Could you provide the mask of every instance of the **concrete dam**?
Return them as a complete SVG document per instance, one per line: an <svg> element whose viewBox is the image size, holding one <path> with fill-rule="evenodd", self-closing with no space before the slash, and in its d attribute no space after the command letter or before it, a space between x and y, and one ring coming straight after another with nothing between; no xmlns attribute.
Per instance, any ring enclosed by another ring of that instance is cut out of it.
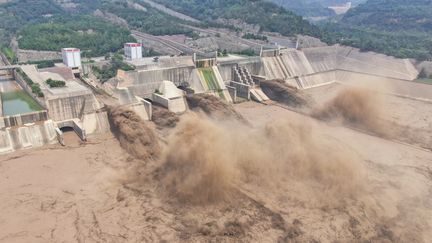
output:
<svg viewBox="0 0 432 243"><path fill-rule="evenodd" d="M15 79L13 71L6 70L1 72L0 79L0 154L5 153L24 148L38 147L56 142L55 124L48 120L46 109L41 105L22 88Z"/></svg>
<svg viewBox="0 0 432 243"><path fill-rule="evenodd" d="M333 82L343 82L349 77L353 78L366 75L371 78L375 77L393 80L403 80L410 81L417 78L418 72L414 65L408 60L398 59L380 54L368 52L361 52L357 49L348 47L336 46L322 47L310 48L302 50L283 50L272 52L265 52L262 59L265 71L267 77L273 79L282 79L294 86L304 89L310 88Z"/></svg>
<svg viewBox="0 0 432 243"><path fill-rule="evenodd" d="M163 81L171 81L178 87L186 87L197 93L211 93L229 102L233 102L233 94L236 93L247 99L251 98L250 94L259 93L259 88L256 93L249 86L254 82L238 81L239 70L251 77L267 79L279 79L299 89L307 89L337 82L352 84L367 85L388 84L397 87L398 91L409 97L410 87L413 83L408 85L405 81L411 81L417 78L419 72L410 60L399 59L384 55L370 52L363 52L354 48L336 45L331 46L308 48L300 50L288 49L264 50L259 57L230 56L226 57L218 57L202 60L194 60L194 56L172 57L160 57L157 61L151 58L147 58L130 62L138 68L133 71L124 72L120 71L115 82L108 85L111 90L119 89L126 89L134 96L152 100L152 95ZM424 99L432 99L432 95L425 91Z"/></svg>
<svg viewBox="0 0 432 243"><path fill-rule="evenodd" d="M62 128L72 128L81 140L86 140L87 136L109 131L109 125L106 112L101 111L101 106L91 90L78 83L70 69L62 67L38 70L34 65L24 65L10 70L3 70L0 76L0 89L1 93L0 110L0 154L22 149L40 147L44 145L58 143L64 144ZM63 81L67 84L63 87L52 88L44 81L50 78ZM40 93L35 93L35 86L40 87Z"/></svg>
<svg viewBox="0 0 432 243"><path fill-rule="evenodd" d="M127 105L145 120L150 120L152 116L152 101L161 104L176 113L183 113L187 108L184 98L185 93L209 93L229 103L235 103L250 100L266 103L269 99L259 86L260 80L280 79L299 89L307 89L337 82L352 85L391 86L398 95L409 97L414 88L421 99L432 100L432 94L419 83L410 82L418 77L418 71L411 61L369 52L361 52L357 49L338 45L301 49L279 49L262 51L260 56L251 57L232 55L221 57L207 57L199 60L194 56L143 58L127 61L137 68L132 71L118 71L117 76L104 84L104 89L114 96L120 105ZM79 82L70 68L59 66L39 70L33 65L25 65L9 70L2 70L0 86L2 94L0 101L0 135L2 139L0 145L0 154L24 148L31 148L58 142L63 143L62 129L71 128L83 141L88 136L109 131L109 125L106 112L89 87ZM47 79L60 80L65 82L65 86L53 88L46 83ZM37 95L32 88L35 83L39 87L41 94Z"/></svg>

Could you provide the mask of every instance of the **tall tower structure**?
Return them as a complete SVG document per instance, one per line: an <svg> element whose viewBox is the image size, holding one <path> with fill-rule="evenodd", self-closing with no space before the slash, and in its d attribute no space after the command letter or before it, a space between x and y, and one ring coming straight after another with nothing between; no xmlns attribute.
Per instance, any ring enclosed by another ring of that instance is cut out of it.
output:
<svg viewBox="0 0 432 243"><path fill-rule="evenodd" d="M74 48L63 48L62 51L62 55L63 63L68 67L73 68L71 69L76 69L81 67L81 58L80 49Z"/></svg>
<svg viewBox="0 0 432 243"><path fill-rule="evenodd" d="M141 59L142 57L142 44L138 43L125 43L124 48L125 53L125 57L129 60L137 59Z"/></svg>

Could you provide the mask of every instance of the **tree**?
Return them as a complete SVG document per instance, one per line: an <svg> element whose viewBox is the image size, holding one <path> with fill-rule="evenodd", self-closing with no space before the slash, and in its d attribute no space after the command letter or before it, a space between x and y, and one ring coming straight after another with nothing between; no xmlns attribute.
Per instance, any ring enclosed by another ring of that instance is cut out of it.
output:
<svg viewBox="0 0 432 243"><path fill-rule="evenodd" d="M46 83L52 88L61 87L63 87L67 84L63 81L59 80L54 80L50 78L46 80Z"/></svg>

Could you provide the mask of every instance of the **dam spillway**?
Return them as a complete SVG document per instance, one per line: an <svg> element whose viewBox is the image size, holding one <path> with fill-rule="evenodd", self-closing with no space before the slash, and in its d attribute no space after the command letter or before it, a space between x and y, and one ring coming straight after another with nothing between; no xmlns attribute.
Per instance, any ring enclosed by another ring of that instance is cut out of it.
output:
<svg viewBox="0 0 432 243"><path fill-rule="evenodd" d="M164 81L170 81L179 88L198 93L207 93L212 94L228 102L236 102L238 97L248 100L252 97L260 97L255 81L245 83L236 81L235 70L242 70L242 78L246 72L251 78L278 79L300 89L306 89L337 82L353 85L361 84L377 86L379 82L398 86L395 92L409 97L412 89L424 89L405 81L411 81L417 77L418 71L410 60L398 59L380 54L360 51L354 48L341 46L327 46L301 49L283 49L263 51L261 56L250 57L234 55L198 60L191 56L150 58L139 59L129 63L137 67L134 71L119 71L116 79L106 83L107 90L117 95L121 104L135 103L134 108L144 104L144 99L151 100ZM34 65L24 65L20 68L24 74L40 86L45 97L36 97L23 77L14 80L13 75L7 74L0 75L0 90L2 94L0 101L2 119L0 123L4 139L9 138L9 148L33 147L32 143L38 144L55 142L55 128L75 127L83 137L109 130L106 113L101 111L102 107L92 92L74 79L73 74L63 75L66 71L59 67L39 70ZM66 86L61 88L49 88L45 82L49 78L66 81ZM142 110L143 117L150 118L152 113L148 108L152 104L146 104ZM34 136L44 138L30 143L28 138L35 129L40 131ZM432 100L432 93L425 89L420 98ZM22 129L27 124L38 128ZM51 127L50 119L55 123Z"/></svg>
<svg viewBox="0 0 432 243"><path fill-rule="evenodd" d="M225 57L216 57L202 67L202 60L195 61L193 56L171 57L161 57L156 62L149 58L136 61L130 64L137 65L136 71L119 72L117 83L111 85L111 88L119 87L128 89L133 95L151 99L151 95L164 79L174 82L177 86L186 84L197 93L211 93L218 95L219 86L223 91L229 83L234 80L233 71L237 66L245 69L252 75L265 77L267 79L278 79L283 80L288 84L301 89L307 89L337 82L351 82L345 78L356 80L356 84L370 85L375 82L396 84L404 86L403 81L411 81L417 78L418 71L413 63L407 59L399 59L381 54L370 52L362 52L358 49L350 47L336 45L301 49L286 49L264 50L260 57L249 57L232 55Z"/></svg>
<svg viewBox="0 0 432 243"><path fill-rule="evenodd" d="M97 100L92 91L78 82L69 68L65 67L57 67L46 69L39 69L33 65L22 65L14 70L8 70L8 74L3 74L0 78L0 108L0 136L2 140L0 144L0 154L12 152L21 149L36 148L48 144L63 143L63 134L60 129L67 128L72 128L79 136L83 140L94 134L104 133L109 130L107 115L102 106ZM48 79L64 81L66 86L60 87L51 87L46 83ZM38 94L32 89L36 86L40 88Z"/></svg>

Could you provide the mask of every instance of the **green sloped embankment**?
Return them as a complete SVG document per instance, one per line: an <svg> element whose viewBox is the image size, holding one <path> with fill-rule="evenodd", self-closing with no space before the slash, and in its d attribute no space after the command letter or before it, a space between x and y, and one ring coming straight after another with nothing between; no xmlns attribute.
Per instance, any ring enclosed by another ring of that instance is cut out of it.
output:
<svg viewBox="0 0 432 243"><path fill-rule="evenodd" d="M218 83L216 76L212 68L200 68L199 71L204 79L204 80L206 83L209 90L212 91L216 92L219 96L220 98L225 99L225 97L219 84Z"/></svg>
<svg viewBox="0 0 432 243"><path fill-rule="evenodd" d="M200 69L201 74L202 74L207 85L210 90L220 90L220 88L217 82L217 79L212 69L210 68L204 68Z"/></svg>

